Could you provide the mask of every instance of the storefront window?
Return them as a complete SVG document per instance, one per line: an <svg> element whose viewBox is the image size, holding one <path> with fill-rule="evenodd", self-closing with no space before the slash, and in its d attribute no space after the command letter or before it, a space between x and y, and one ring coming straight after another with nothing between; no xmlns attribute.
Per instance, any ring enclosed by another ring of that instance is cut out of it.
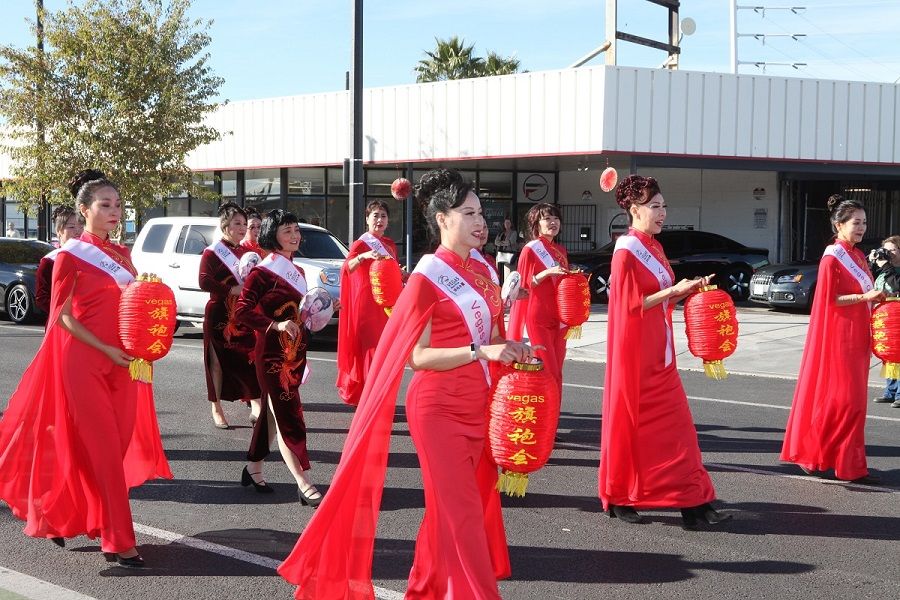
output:
<svg viewBox="0 0 900 600"><path fill-rule="evenodd" d="M256 169L245 171L245 204L250 206L253 198L262 198L270 196L278 196L281 194L280 169Z"/></svg>
<svg viewBox="0 0 900 600"><path fill-rule="evenodd" d="M237 171L223 171L221 174L221 193L223 198L227 198L232 200L237 197Z"/></svg>
<svg viewBox="0 0 900 600"><path fill-rule="evenodd" d="M218 214L219 202L217 198L207 199L196 197L191 197L191 216L215 216Z"/></svg>
<svg viewBox="0 0 900 600"><path fill-rule="evenodd" d="M325 193L325 168L290 168L288 171L288 195L319 196Z"/></svg>
<svg viewBox="0 0 900 600"><path fill-rule="evenodd" d="M511 199L513 195L513 180L511 172L497 172L483 171L479 173L477 194L482 200L492 198L500 198Z"/></svg>
<svg viewBox="0 0 900 600"><path fill-rule="evenodd" d="M193 182L197 185L206 188L211 192L215 190L215 181L214 172L195 172L193 175Z"/></svg>
<svg viewBox="0 0 900 600"><path fill-rule="evenodd" d="M282 208L281 196L263 196L259 196L247 197L244 204L245 208L253 207L263 216L268 212L272 210Z"/></svg>
<svg viewBox="0 0 900 600"><path fill-rule="evenodd" d="M349 194L349 188L343 184L343 168L327 168L327 178L328 194L339 194L344 195Z"/></svg>
<svg viewBox="0 0 900 600"><path fill-rule="evenodd" d="M289 196L287 200L287 210L296 215L301 222L322 227L326 226L325 199L322 197Z"/></svg>
<svg viewBox="0 0 900 600"><path fill-rule="evenodd" d="M401 172L395 169L390 170L380 169L365 169L366 196L390 196L392 182L399 177L404 176Z"/></svg>
<svg viewBox="0 0 900 600"><path fill-rule="evenodd" d="M349 226L349 196L329 196L327 200L327 217L326 228L334 234L339 239L349 244L348 236Z"/></svg>
<svg viewBox="0 0 900 600"><path fill-rule="evenodd" d="M171 198L167 199L166 212L167 216L189 216L189 199L186 197L181 197L179 198Z"/></svg>

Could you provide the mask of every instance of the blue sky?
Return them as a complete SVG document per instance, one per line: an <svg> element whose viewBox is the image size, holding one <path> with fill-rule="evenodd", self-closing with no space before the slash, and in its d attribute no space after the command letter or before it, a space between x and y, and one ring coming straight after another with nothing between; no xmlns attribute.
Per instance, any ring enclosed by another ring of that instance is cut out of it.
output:
<svg viewBox="0 0 900 600"><path fill-rule="evenodd" d="M369 0L365 2L365 87L413 83L415 63L434 45L434 38L459 35L483 54L490 50L520 58L523 68L532 71L563 68L602 43L605 38L605 0ZM234 100L342 90L350 59L350 0L193 0L193 16L212 20L211 65L225 80L221 97ZM766 72L772 75L892 82L900 77L900 0L861 0L857 2L828 0L750 2L739 0L739 5L807 6L799 15L786 11L739 11L739 33L804 33L798 42L788 37L768 38L765 45L751 38L740 38L739 59L807 63L805 68L770 66ZM682 41L681 69L729 72L729 4L727 0L682 0L681 16L695 19L698 31ZM662 40L666 37L667 10L643 0L619 0L619 30ZM3 0L0 44L22 46L33 43L25 19L33 17L34 0ZM664 53L620 42L618 63L622 65L656 67L665 59ZM66 6L65 0L44 0L50 11ZM763 73L754 66L741 66L741 73ZM602 55L590 64L602 64Z"/></svg>

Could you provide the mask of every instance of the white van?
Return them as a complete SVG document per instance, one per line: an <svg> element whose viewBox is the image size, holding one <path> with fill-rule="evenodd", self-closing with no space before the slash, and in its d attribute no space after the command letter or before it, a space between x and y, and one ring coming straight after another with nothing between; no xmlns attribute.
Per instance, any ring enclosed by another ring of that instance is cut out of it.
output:
<svg viewBox="0 0 900 600"><path fill-rule="evenodd" d="M199 267L202 253L208 246L222 238L218 217L164 217L150 219L141 230L132 249L133 263L139 273L155 273L173 290L176 298L178 321L202 323L205 307L210 295L199 288ZM327 230L316 226L301 223L302 242L293 262L304 269L308 288L323 287L335 298L339 298L340 269L348 253L346 246Z"/></svg>

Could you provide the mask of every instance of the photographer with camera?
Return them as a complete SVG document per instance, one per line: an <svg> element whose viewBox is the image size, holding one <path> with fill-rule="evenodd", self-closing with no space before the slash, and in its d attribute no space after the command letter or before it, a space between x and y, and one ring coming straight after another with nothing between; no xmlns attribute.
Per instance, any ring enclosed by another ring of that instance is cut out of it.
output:
<svg viewBox="0 0 900 600"><path fill-rule="evenodd" d="M875 278L875 288L882 291L888 296L900 296L900 236L894 235L883 240L881 247L871 251L869 255L870 267ZM900 408L900 380L894 379L886 379L886 386L882 395L873 400L877 403L892 403L892 408Z"/></svg>

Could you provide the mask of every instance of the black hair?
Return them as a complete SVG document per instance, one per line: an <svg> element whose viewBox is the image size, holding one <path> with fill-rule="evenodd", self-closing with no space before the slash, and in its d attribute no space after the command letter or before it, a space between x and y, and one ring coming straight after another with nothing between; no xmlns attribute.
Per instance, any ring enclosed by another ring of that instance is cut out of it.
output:
<svg viewBox="0 0 900 600"><path fill-rule="evenodd" d="M64 229L69 219L73 216L77 216L78 214L73 206L67 205L61 205L54 208L51 216L54 226L54 231L57 232Z"/></svg>
<svg viewBox="0 0 900 600"><path fill-rule="evenodd" d="M244 210L247 221L254 218L262 220L262 217L259 211L254 207L246 207L242 210Z"/></svg>
<svg viewBox="0 0 900 600"><path fill-rule="evenodd" d="M638 175L629 175L622 180L618 185L616 189L616 201L625 212L630 225L633 219L630 209L631 206L647 204L654 196L661 193L659 185L656 179L652 177L645 177Z"/></svg>
<svg viewBox="0 0 900 600"><path fill-rule="evenodd" d="M828 209L833 230L836 234L838 225L846 222L853 218L853 213L857 210L865 210L863 204L857 200L845 199L841 194L834 194L828 198L826 204Z"/></svg>
<svg viewBox="0 0 900 600"><path fill-rule="evenodd" d="M540 228L539 221L548 216L554 216L562 220L561 212L557 206L549 203L538 203L530 208L526 216L527 222L531 233L532 239L538 239Z"/></svg>
<svg viewBox="0 0 900 600"><path fill-rule="evenodd" d="M447 213L450 209L459 207L463 204L467 196L474 188L473 182L465 180L459 172L453 169L442 169L431 170L423 174L415 188L415 198L422 206L429 233L433 241L439 241L440 237L436 216L439 213Z"/></svg>
<svg viewBox="0 0 900 600"><path fill-rule="evenodd" d="M106 175L101 171L94 169L86 169L80 171L69 180L68 187L73 199L77 198L78 193L83 185L91 181L102 180L107 179Z"/></svg>
<svg viewBox="0 0 900 600"><path fill-rule="evenodd" d="M281 226L299 223L298 218L291 212L280 209L276 209L271 211L263 218L258 239L258 243L261 248L270 251L274 251L282 249L277 240L277 231Z"/></svg>
<svg viewBox="0 0 900 600"><path fill-rule="evenodd" d="M235 215L240 215L247 219L247 213L238 205L232 202L226 202L219 207L218 211L218 215L220 219L220 229L224 232L229 222L233 219Z"/></svg>
<svg viewBox="0 0 900 600"><path fill-rule="evenodd" d="M375 210L379 208L383 209L388 216L390 216L390 212L388 204L385 200L381 199L376 199L371 201L366 205L365 212L365 216L366 218Z"/></svg>

